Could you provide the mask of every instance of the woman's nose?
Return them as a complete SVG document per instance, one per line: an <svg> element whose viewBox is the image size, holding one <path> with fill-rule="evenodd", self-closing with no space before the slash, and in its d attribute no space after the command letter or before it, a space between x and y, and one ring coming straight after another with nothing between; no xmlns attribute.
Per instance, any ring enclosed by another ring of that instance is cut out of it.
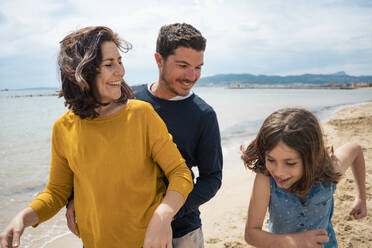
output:
<svg viewBox="0 0 372 248"><path fill-rule="evenodd" d="M124 76L125 72L124 66L121 64L117 64L119 65L116 65L114 73L116 75L118 75L122 77Z"/></svg>

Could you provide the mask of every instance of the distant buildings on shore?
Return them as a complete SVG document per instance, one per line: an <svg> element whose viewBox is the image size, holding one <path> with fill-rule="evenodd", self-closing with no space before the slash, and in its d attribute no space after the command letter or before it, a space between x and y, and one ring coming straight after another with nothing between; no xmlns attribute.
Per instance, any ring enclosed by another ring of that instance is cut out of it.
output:
<svg viewBox="0 0 372 248"><path fill-rule="evenodd" d="M368 87L372 87L372 82L359 82L343 83L339 83L331 82L323 84L309 84L301 83L279 84L268 84L260 83L258 84L254 83L235 82L231 83L227 83L224 85L226 88L235 89L259 88L263 88L294 89L352 89ZM211 84L207 84L209 85L204 85L202 86L213 87L221 87L221 84L217 85Z"/></svg>

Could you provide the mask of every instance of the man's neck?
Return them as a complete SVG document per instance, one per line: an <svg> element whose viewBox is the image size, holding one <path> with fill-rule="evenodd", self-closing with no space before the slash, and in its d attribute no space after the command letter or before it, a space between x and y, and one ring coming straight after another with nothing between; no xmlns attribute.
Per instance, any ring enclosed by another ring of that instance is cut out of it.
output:
<svg viewBox="0 0 372 248"><path fill-rule="evenodd" d="M150 90L152 94L159 98L163 99L168 100L176 96L176 95L168 93L166 91L163 87L159 81L156 82L151 84L150 86Z"/></svg>
<svg viewBox="0 0 372 248"><path fill-rule="evenodd" d="M191 90L188 95L184 96L177 95L173 94L169 94L169 92L162 87L161 83L157 82L155 83L151 83L147 85L147 87L151 94L157 97L165 100L176 101L183 100L188 98L193 94Z"/></svg>

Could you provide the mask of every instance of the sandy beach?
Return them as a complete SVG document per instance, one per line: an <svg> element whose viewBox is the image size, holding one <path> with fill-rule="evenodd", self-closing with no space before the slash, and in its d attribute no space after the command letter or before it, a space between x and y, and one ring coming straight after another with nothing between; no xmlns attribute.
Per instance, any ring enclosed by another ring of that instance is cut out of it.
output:
<svg viewBox="0 0 372 248"><path fill-rule="evenodd" d="M358 105L344 108L340 110L329 120L323 124L323 128L326 135L327 143L334 146L336 148L346 142L353 141L358 143L362 146L366 162L366 172L368 216L360 220L354 220L348 214L354 199L356 192L354 180L350 169L343 179L339 182L335 196L335 209L333 218L333 222L337 237L339 247L353 247L364 248L371 247L372 241L372 185L371 187L372 178L372 103L368 104ZM245 243L243 236L247 209L250 197L250 193L253 180L253 173L245 169L239 158L239 154L237 151L235 160L229 161L224 164L224 171L223 186L216 196L209 202L201 207L205 243L207 248L217 247L226 248L231 248L252 247ZM81 247L81 242L71 234L59 238L45 247L50 247ZM233 166L233 162L242 166Z"/></svg>

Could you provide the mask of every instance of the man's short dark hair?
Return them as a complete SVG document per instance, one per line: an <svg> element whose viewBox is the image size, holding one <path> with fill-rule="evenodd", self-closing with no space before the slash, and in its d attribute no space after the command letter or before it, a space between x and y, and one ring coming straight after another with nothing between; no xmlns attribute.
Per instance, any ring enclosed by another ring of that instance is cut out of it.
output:
<svg viewBox="0 0 372 248"><path fill-rule="evenodd" d="M165 61L169 57L167 56L174 54L174 50L180 47L191 48L197 51L204 51L206 46L206 39L202 35L199 30L198 30L189 24L183 23L177 23L173 24L167 25L161 27L157 40L156 48L156 52L160 54Z"/></svg>

